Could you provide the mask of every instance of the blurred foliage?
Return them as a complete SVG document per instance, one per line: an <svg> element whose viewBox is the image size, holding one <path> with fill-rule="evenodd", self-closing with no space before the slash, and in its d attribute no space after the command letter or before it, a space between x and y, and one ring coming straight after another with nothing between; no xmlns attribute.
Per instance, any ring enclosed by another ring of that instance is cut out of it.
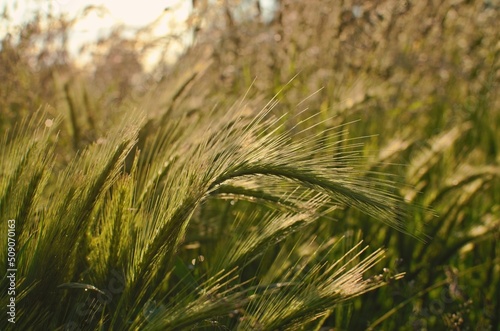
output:
<svg viewBox="0 0 500 331"><path fill-rule="evenodd" d="M274 284L302 259L313 259L311 251L316 251L324 261L335 262L362 238L372 247L386 248L387 285L323 312L314 327L306 323L305 329L373 330L500 329L500 250L499 246L500 202L500 102L498 96L500 41L498 1L468 0L421 1L385 0L372 1L278 0L272 17L265 20L258 2L229 0L216 4L196 0L186 31L195 40L172 65L165 59L149 72L143 71L142 58L151 46L117 28L95 45L88 45L94 55L85 67L76 66L66 48L71 26L80 18L38 16L18 29L20 35L3 37L0 53L0 129L3 133L43 106L46 118L60 118L59 139L50 138L56 151L56 170L61 168L89 146L106 144L110 130L121 127L124 118L138 117L137 108L146 119L137 129L133 151L141 150L140 159L133 153L124 157L126 173L135 175L119 180L124 197L129 197L133 180L155 191L133 198L140 202L150 194L160 199L168 182L161 174L172 174L169 148L186 148L177 141L182 137L196 146L210 130L207 123L226 123L224 112L240 111L243 118L255 116L268 100L272 100L272 114L282 121L275 134L289 133L291 141L317 144L303 154L326 167L328 157L334 168L344 156L356 170L353 179L375 191L381 187L392 197L406 201L411 212L404 219L404 231L414 234L422 231L428 234L424 243L344 204L301 226L300 233L292 231L280 242L265 248L257 261L239 264L238 278L243 284L249 280L258 293L260 284ZM260 221L270 205L277 209L275 197L289 192L291 186L279 181L244 178L194 208L168 281L180 287L164 300L144 301L152 305L151 316L161 309L175 316L182 313L170 304L201 284L208 284L222 266L234 267L226 247L235 247L276 224ZM282 310L286 294L236 308L229 316L198 320L205 328L256 329L262 320L262 329L279 329L273 324L279 313L264 315L262 310ZM331 253L327 247L345 235L343 250ZM241 292L228 290L229 298L241 303ZM289 197L294 202L315 198L307 195ZM405 278L395 281L390 277L405 272ZM195 301L189 295L178 308ZM49 181L48 192L57 190L56 184ZM211 256L224 257L224 261L211 261ZM311 135L324 138L316 141L307 140ZM311 297L300 297L312 305ZM150 328L161 328L151 321ZM336 127L338 134L328 134Z"/></svg>

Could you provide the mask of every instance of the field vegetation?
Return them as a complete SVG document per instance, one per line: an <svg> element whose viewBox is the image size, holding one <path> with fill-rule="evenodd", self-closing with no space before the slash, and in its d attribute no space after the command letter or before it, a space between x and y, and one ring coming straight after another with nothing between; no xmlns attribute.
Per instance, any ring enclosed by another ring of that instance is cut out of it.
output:
<svg viewBox="0 0 500 331"><path fill-rule="evenodd" d="M382 0L374 1L280 0L271 16L265 18L257 1L226 1L215 4L197 0L185 31L194 41L174 63L167 59L146 72L141 59L159 40L144 42L137 35L149 33L146 27L133 38L120 27L94 45L87 45L92 60L79 67L67 46L72 26L96 7L71 17L42 12L0 40L0 266L6 271L8 220L16 220L16 330L500 330L500 100L497 92L500 75L500 6L499 1L473 0L415 1ZM1 278L0 306L7 307L9 278ZM15 329L2 312L0 330ZM184 36L169 36L164 46Z"/></svg>

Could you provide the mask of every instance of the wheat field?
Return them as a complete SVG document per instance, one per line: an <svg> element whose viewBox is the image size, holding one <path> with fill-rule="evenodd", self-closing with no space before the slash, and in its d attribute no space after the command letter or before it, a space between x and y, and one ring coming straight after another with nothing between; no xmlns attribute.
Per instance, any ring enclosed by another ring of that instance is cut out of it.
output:
<svg viewBox="0 0 500 331"><path fill-rule="evenodd" d="M141 60L149 46L119 27L100 41L88 66L77 66L67 46L71 28L81 17L71 18L42 13L18 28L19 36L3 36L0 52L0 263L3 271L0 330L500 330L500 104L498 95L500 44L499 18L500 6L497 1L373 1L277 0L273 19L263 19L258 2L229 0L218 4L200 1L189 18L188 31L194 41L176 61L160 61L152 72L144 70Z"/></svg>

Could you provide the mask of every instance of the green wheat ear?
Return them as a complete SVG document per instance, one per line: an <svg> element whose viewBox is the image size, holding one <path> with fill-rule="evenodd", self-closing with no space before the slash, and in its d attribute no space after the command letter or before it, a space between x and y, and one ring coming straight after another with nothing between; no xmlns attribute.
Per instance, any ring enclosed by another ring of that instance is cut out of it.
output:
<svg viewBox="0 0 500 331"><path fill-rule="evenodd" d="M359 164L364 160L350 148L338 149L338 140L327 140L324 135L307 133L315 124L302 123L306 130L286 129L284 118L273 116L273 100L263 110L253 112L247 106L225 112L216 109L195 122L183 118L172 119L159 128L161 133L143 133L143 150L135 152L141 125L123 123L109 133L102 143L93 144L74 156L69 163L52 168L53 150L47 149L49 132L41 143L32 144L27 152L40 158L37 162L26 162L27 155L16 155L24 143L34 141L34 136L26 132L7 144L7 150L17 162L3 187L8 188L21 178L20 173L33 176L37 182L58 186L47 201L41 188L29 189L29 179L25 198L15 199L18 210L44 210L38 215L39 229L27 225L20 229L20 237L27 238L21 259L24 263L23 299L33 303L33 310L25 316L25 321L60 327L60 322L78 320L96 326L103 325L115 329L131 328L150 329L180 329L192 327L218 316L226 316L232 311L243 308L246 317L238 328L257 327L295 329L323 316L341 302L383 285L383 280L364 280L362 275L380 261L383 254L381 250L362 258L366 249L356 244L344 254L321 244L317 249L326 254L318 260L304 257L289 257L289 263L297 265L295 269L270 283L260 282L258 272L252 280L239 279L273 247L281 245L336 209L355 208L401 231L407 231L403 222L407 214L404 203L387 190L387 182L360 176ZM182 272L178 261L193 218L204 206L229 198L255 205L255 213L237 209L240 217L227 220L234 228L234 237L218 239L221 245L204 254L215 259L197 280L188 272ZM124 284L108 303L98 305L103 309L103 316L93 313L80 320L75 312L56 304L63 299L76 308L88 290L100 297L106 297L109 280L115 270L124 275ZM143 308L153 301L163 308L145 318ZM53 298L40 299L47 288L60 289ZM52 318L44 314L47 305L58 307ZM25 252L33 252L35 257L46 256L50 259L28 259ZM131 167L125 165L131 154L135 155ZM336 256L335 261L328 262L326 256ZM55 177L48 169L57 169ZM328 133L337 138L333 130Z"/></svg>

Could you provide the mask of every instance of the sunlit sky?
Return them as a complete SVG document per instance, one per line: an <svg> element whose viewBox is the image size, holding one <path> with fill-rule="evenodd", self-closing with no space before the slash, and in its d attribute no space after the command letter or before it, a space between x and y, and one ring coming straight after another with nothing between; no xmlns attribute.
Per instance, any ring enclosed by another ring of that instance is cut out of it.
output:
<svg viewBox="0 0 500 331"><path fill-rule="evenodd" d="M0 40L9 32L15 37L17 33L15 26L30 19L35 12L45 11L57 14L65 13L69 18L80 17L71 31L69 42L70 53L76 55L83 44L94 41L100 36L106 36L110 32L112 27L118 24L133 28L143 27L157 20L152 37L173 34L178 34L186 31L186 22L192 10L192 0L186 0L65 0L0 0L0 9L2 13L5 7L11 19L7 22L0 21ZM272 9L274 0L260 0L265 17ZM145 57L145 66L155 62L160 52L151 51ZM183 49L182 42L189 43L189 37L181 39L180 43L171 47L174 55ZM103 6L106 10L95 10L87 12L83 19L81 18L85 8L90 6ZM78 61L85 61L83 56L79 56Z"/></svg>
<svg viewBox="0 0 500 331"><path fill-rule="evenodd" d="M161 20L154 31L157 36L182 30L191 10L191 1L175 0L148 0L134 1L112 0L0 0L0 7L2 11L6 7L11 20L8 27L0 22L0 40L8 32L16 35L15 25L30 19L34 13L41 10L43 11L66 14L70 17L81 16L85 8L89 6L104 6L106 10L97 10L91 11L75 25L71 33L69 46L71 51L76 53L80 46L85 43L94 40L98 37L108 34L113 26L119 24L134 28L140 28L153 22L161 17Z"/></svg>
<svg viewBox="0 0 500 331"><path fill-rule="evenodd" d="M185 12L189 10L191 1L175 0L148 0L134 1L112 0L0 0L1 9L7 5L10 14L17 23L30 17L34 11L41 10L49 10L51 7L55 13L66 13L70 15L75 15L82 11L86 6L105 6L109 11L106 17L102 17L100 21L96 20L90 23L97 25L115 23L123 23L134 26L140 26L151 22L162 14L166 8L172 9L180 16L185 15Z"/></svg>

